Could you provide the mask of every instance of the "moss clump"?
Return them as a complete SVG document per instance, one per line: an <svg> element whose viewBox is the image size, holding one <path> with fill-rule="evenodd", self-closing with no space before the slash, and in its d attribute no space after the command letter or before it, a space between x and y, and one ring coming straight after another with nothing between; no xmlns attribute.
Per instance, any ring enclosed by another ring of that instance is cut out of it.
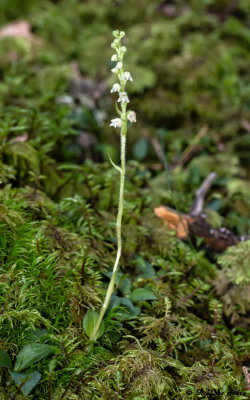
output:
<svg viewBox="0 0 250 400"><path fill-rule="evenodd" d="M218 173L214 188L205 205L237 234L247 234L250 226L249 203L249 161L246 155L249 143L247 136L249 113L248 101L249 61L249 1L240 1L235 9L228 11L223 1L197 2L175 2L171 5L158 1L137 1L137 13L132 0L126 2L62 0L58 2L46 1L40 2L0 2L0 20L2 25L23 17L30 23L39 46L9 38L0 38L0 256L0 350L9 354L12 364L24 346L32 343L52 345L55 351L24 370L41 373L41 380L26 397L12 379L8 368L0 367L1 399L114 399L210 399L214 392L218 400L233 395L239 400L247 399L242 365L249 366L247 301L249 281L245 265L249 252L248 241L230 249L216 260L214 256L177 239L153 215L153 207L162 203L187 212L203 178L215 167ZM137 161L128 163L125 189L124 246L121 269L117 277L115 292L105 318L105 331L95 348L87 349L87 339L82 328L82 320L88 308L99 311L109 279L115 255L115 219L118 195L117 174L106 161L106 151L117 162L119 139L103 124L110 112L110 101L106 91L109 81L110 38L114 24L127 31L130 49L127 68L134 71L133 106L138 112L137 133L129 138L128 158L136 157ZM204 125L209 128L198 144L192 142L196 156L183 162L181 154ZM166 175L152 145L157 140L171 165L169 169L165 162ZM137 297L143 292L143 300Z"/></svg>

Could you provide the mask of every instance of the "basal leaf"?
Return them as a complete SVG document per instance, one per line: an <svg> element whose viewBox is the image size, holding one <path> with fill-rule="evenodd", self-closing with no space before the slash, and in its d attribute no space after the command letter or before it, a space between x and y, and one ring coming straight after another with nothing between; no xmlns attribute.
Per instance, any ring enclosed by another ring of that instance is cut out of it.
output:
<svg viewBox="0 0 250 400"><path fill-rule="evenodd" d="M45 344L36 343L32 343L23 347L23 348L19 353L17 357L14 369L15 372L21 371L26 368L39 361L53 352L55 348L49 345Z"/></svg>
<svg viewBox="0 0 250 400"><path fill-rule="evenodd" d="M21 385L24 380L26 380L26 381L21 388L21 391L24 396L28 396L33 389L39 382L41 378L41 374L39 372L35 371L33 372L28 373L10 372L10 374L15 383L19 386Z"/></svg>
<svg viewBox="0 0 250 400"><path fill-rule="evenodd" d="M130 297L133 302L137 302L147 300L156 300L157 298L152 291L149 290L144 288L138 288L133 291Z"/></svg>
<svg viewBox="0 0 250 400"><path fill-rule="evenodd" d="M0 367L4 367L10 369L12 369L12 363L10 358L8 354L4 351L0 350Z"/></svg>
<svg viewBox="0 0 250 400"><path fill-rule="evenodd" d="M98 320L99 314L93 310L89 309L85 315L84 319L83 320L83 328L88 337L90 337L92 333L93 332ZM98 338L102 336L105 330L105 326L104 321L102 321L97 335L96 338Z"/></svg>

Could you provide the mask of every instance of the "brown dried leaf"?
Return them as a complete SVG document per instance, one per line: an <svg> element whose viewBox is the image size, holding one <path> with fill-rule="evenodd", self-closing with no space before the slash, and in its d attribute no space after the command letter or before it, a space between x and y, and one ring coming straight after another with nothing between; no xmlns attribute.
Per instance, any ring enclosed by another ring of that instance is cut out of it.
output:
<svg viewBox="0 0 250 400"><path fill-rule="evenodd" d="M28 139L28 134L26 133L23 134L14 138L13 141L24 142L26 142Z"/></svg>
<svg viewBox="0 0 250 400"><path fill-rule="evenodd" d="M29 23L25 21L18 21L20 22L11 23L3 27L0 31L0 38L6 37L8 36L25 38L30 40L34 40L34 36L31 32L31 27Z"/></svg>

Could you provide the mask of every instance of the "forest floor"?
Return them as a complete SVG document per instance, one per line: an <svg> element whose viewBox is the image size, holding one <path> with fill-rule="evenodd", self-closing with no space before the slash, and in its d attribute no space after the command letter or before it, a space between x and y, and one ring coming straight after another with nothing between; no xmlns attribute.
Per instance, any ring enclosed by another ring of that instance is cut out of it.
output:
<svg viewBox="0 0 250 400"><path fill-rule="evenodd" d="M68 400L109 399L148 400L229 399L244 400L249 398L250 383L249 326L250 296L250 241L244 241L218 253L214 247L208 248L202 235L186 236L184 240L157 217L154 210L161 205L171 207L179 215L189 214L198 188L211 172L217 173L205 200L204 212L213 232L225 227L237 238L250 234L249 136L250 128L249 44L250 8L248 0L225 5L225 1L189 2L137 1L136 12L132 0L125 2L68 0L35 2L13 0L12 7L5 0L0 3L0 310L0 399ZM125 62L134 79L129 86L132 110L136 110L138 123L128 129L127 168L122 236L123 250L115 290L105 317L103 334L92 347L88 345L88 334L82 323L88 309L99 311L106 292L116 253L116 218L119 186L118 173L110 164L107 153L119 164L119 136L108 126L115 113L110 88L112 84L111 41L114 27L125 30L127 51Z"/></svg>

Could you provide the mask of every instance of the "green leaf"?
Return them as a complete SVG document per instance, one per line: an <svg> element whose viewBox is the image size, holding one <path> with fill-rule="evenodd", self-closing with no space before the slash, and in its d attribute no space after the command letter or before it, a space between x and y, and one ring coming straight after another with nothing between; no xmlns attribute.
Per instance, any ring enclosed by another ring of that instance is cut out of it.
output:
<svg viewBox="0 0 250 400"><path fill-rule="evenodd" d="M138 160L142 160L147 156L148 150L148 140L144 138L140 138L135 144L133 147L133 153L134 157Z"/></svg>
<svg viewBox="0 0 250 400"><path fill-rule="evenodd" d="M131 292L131 280L124 274L123 273L122 277L119 282L119 290L123 295L124 296L128 296Z"/></svg>
<svg viewBox="0 0 250 400"><path fill-rule="evenodd" d="M39 382L41 378L41 374L39 372L36 371L28 373L10 372L10 374L15 383L16 383L19 387L26 378L27 380L23 385L21 388L21 391L24 396L28 396L33 389Z"/></svg>
<svg viewBox="0 0 250 400"><path fill-rule="evenodd" d="M0 367L4 367L10 369L12 369L12 363L10 358L8 354L4 351L0 350Z"/></svg>
<svg viewBox="0 0 250 400"><path fill-rule="evenodd" d="M41 338L47 335L48 333L49 332L45 329L39 328L27 335L26 341L29 342L39 342Z"/></svg>
<svg viewBox="0 0 250 400"><path fill-rule="evenodd" d="M21 371L26 368L39 361L53 352L55 348L49 345L45 344L36 343L32 343L23 347L23 348L19 353L17 357L16 362L14 367L14 371Z"/></svg>
<svg viewBox="0 0 250 400"><path fill-rule="evenodd" d="M121 174L122 172L121 168L114 163L109 155L110 154L107 154L109 158L110 162L115 169Z"/></svg>
<svg viewBox="0 0 250 400"><path fill-rule="evenodd" d="M147 300L156 300L157 298L152 291L149 290L144 288L138 288L133 291L130 297L133 302L137 302Z"/></svg>
<svg viewBox="0 0 250 400"><path fill-rule="evenodd" d="M112 294L108 309L107 308L107 313L108 315L112 309L117 308L117 313L118 311L119 315L120 320L126 320L128 319L139 315L141 311L141 307L135 307L129 298L124 297L120 297L113 295Z"/></svg>
<svg viewBox="0 0 250 400"><path fill-rule="evenodd" d="M178 340L178 343L185 343L193 340L196 338L193 336L189 337L185 337Z"/></svg>
<svg viewBox="0 0 250 400"><path fill-rule="evenodd" d="M126 313L125 315L129 318L138 316L140 313L142 308L134 306L130 299L123 297L122 296L120 305L126 309L124 313Z"/></svg>
<svg viewBox="0 0 250 400"><path fill-rule="evenodd" d="M114 294L113 294L110 299L108 307L106 311L105 316L108 315L111 310L120 306L121 301L120 297L119 297Z"/></svg>
<svg viewBox="0 0 250 400"><path fill-rule="evenodd" d="M122 113L118 106L117 102L115 102L116 112L117 110L118 115L120 115L120 117Z"/></svg>
<svg viewBox="0 0 250 400"><path fill-rule="evenodd" d="M88 337L91 337L92 333L94 330L98 320L99 314L93 310L89 309L85 315L83 321L83 328ZM96 338L98 338L102 336L105 330L105 325L103 319L102 321L98 331Z"/></svg>
<svg viewBox="0 0 250 400"><path fill-rule="evenodd" d="M138 278L151 278L155 276L156 276L156 272L154 268L151 264L146 261L141 257L137 256L135 261L138 266L138 267L142 272L137 278L138 281Z"/></svg>

